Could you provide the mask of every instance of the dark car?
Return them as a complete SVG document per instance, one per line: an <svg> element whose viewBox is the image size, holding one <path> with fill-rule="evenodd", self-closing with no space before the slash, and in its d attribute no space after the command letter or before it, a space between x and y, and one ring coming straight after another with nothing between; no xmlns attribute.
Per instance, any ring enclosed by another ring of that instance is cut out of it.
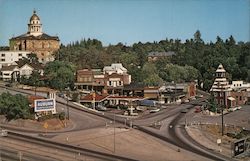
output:
<svg viewBox="0 0 250 161"><path fill-rule="evenodd" d="M188 111L188 109L183 109L182 108L181 113L187 113Z"/></svg>

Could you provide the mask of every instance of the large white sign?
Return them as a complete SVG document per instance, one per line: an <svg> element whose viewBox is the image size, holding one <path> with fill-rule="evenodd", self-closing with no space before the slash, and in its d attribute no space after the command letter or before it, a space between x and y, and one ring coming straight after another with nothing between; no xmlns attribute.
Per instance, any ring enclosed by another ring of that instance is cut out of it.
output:
<svg viewBox="0 0 250 161"><path fill-rule="evenodd" d="M35 100L35 112L50 111L55 110L55 99L38 99L40 100Z"/></svg>

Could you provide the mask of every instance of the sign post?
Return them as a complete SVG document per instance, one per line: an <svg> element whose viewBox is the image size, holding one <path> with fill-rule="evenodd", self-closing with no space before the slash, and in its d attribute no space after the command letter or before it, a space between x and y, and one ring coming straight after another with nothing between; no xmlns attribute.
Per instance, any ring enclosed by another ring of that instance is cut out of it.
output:
<svg viewBox="0 0 250 161"><path fill-rule="evenodd" d="M245 145L246 139L240 139L242 140L238 140L233 143L232 149L232 153L233 157L241 154L245 152L246 146L245 148L246 143Z"/></svg>
<svg viewBox="0 0 250 161"><path fill-rule="evenodd" d="M46 121L43 126L45 129L46 134L47 134L48 124Z"/></svg>

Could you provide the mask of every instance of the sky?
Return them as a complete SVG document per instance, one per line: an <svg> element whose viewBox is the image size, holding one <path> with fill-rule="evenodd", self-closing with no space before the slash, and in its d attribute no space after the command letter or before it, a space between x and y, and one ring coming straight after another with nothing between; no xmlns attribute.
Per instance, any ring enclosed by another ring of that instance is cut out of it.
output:
<svg viewBox="0 0 250 161"><path fill-rule="evenodd" d="M65 45L76 40L87 39L97 39L102 41L103 45L116 44L120 42L126 45L132 45L133 43L158 41L167 39L181 39L183 43L187 39L193 38L194 33L200 29L202 39L206 42L215 41L218 35L225 41L231 34L237 42L242 41L246 42L250 40L250 0L0 0L0 46L8 46L9 40L12 36L18 36L27 32L28 30L27 24L35 9L42 23L44 32L52 36L58 35L61 42Z"/></svg>

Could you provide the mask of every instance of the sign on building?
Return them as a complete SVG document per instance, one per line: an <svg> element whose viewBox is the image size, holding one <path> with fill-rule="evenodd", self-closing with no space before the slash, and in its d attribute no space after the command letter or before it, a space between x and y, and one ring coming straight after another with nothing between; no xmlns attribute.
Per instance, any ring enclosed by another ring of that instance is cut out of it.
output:
<svg viewBox="0 0 250 161"><path fill-rule="evenodd" d="M55 99L38 99L40 100L35 100L35 112L50 111L56 110L55 109Z"/></svg>
<svg viewBox="0 0 250 161"><path fill-rule="evenodd" d="M246 147L245 146L245 141L247 140L244 139L240 139L242 140L238 140L233 143L233 148L232 146L233 150L232 148L233 156L236 156L245 152Z"/></svg>

